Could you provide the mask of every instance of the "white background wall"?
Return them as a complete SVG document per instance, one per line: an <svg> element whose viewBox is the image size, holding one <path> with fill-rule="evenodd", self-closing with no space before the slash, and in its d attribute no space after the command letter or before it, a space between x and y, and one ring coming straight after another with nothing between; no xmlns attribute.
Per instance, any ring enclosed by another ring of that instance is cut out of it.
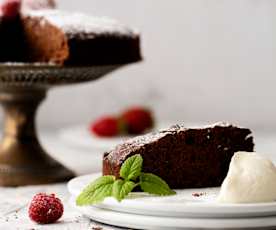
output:
<svg viewBox="0 0 276 230"><path fill-rule="evenodd" d="M116 112L129 105L136 104L144 104L152 107L160 119L186 121L209 121L226 120L236 122L252 127L261 127L269 129L276 125L276 29L276 1L269 0L140 0L58 0L59 5L62 9L83 11L89 14L103 15L114 17L141 30L144 62L124 68L113 73L101 80L82 85L51 90L47 102L43 104L39 112L39 125L44 126L61 127L68 124L85 123L103 113Z"/></svg>

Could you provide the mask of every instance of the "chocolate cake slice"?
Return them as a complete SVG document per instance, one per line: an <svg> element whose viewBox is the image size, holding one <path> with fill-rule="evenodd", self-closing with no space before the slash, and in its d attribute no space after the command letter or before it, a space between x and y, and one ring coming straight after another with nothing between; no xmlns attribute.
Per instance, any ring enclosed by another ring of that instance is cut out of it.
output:
<svg viewBox="0 0 276 230"><path fill-rule="evenodd" d="M44 10L26 11L22 13L20 17L8 25L0 22L0 42L2 37L6 39L3 46L0 45L0 62L31 62L52 63L60 65L77 66L104 65L125 64L141 60L140 47L140 38L137 32L122 24L109 18L88 16L80 13L73 13L50 9ZM14 49L17 45L21 49Z"/></svg>
<svg viewBox="0 0 276 230"><path fill-rule="evenodd" d="M133 138L118 146L113 150L104 154L103 161L103 175L114 175L119 178L119 171L122 164L128 157L137 154L141 154L144 160L143 167L143 172L153 173L161 177L174 189L190 188L211 187L220 186L226 176L231 159L234 153L238 151L245 151L252 152L254 147L252 134L250 130L246 128L241 128L225 123L218 123L211 126L199 128L186 128L181 125L176 125L169 129Z"/></svg>

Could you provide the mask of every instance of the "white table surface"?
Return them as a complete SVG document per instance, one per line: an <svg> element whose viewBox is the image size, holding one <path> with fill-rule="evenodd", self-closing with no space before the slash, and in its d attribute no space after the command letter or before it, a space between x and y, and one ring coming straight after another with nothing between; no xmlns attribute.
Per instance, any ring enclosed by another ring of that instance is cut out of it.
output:
<svg viewBox="0 0 276 230"><path fill-rule="evenodd" d="M14 188L0 188L0 230L44 230L48 229L59 230L93 230L104 229L120 229L113 227L99 224L94 222L83 216L77 211L71 208L68 204L69 194L66 187L66 183L61 184L38 186L30 186ZM57 138L52 134L41 135L42 143L50 153L64 164L76 171L78 175L98 171L101 166L101 161L96 159L94 163L94 168L89 167L92 165L90 158L93 160L93 153L89 154L89 153L80 153L80 150L75 149L64 146L64 143L57 142ZM39 192L55 193L63 202L64 206L64 214L60 221L54 224L46 225L38 225L29 220L28 213L28 205L32 197ZM257 146L256 150L264 153L276 163L276 158L273 152L276 148L276 138L267 136L257 136ZM86 155L87 154L87 160L83 159ZM80 160L80 155L82 156Z"/></svg>
<svg viewBox="0 0 276 230"><path fill-rule="evenodd" d="M12 230L16 229L25 230L36 230L40 229L42 230L46 229L71 230L98 230L99 226L102 229L117 229L113 227L104 226L100 224L94 222L83 216L78 212L71 208L68 204L69 195L66 188L65 184L54 184L56 185L38 186L31 186L15 188L0 188L0 229L7 230ZM28 214L28 209L29 203L33 195L39 192L55 193L62 201L64 205L64 214L62 218L57 223L46 225L39 225L34 223L29 219Z"/></svg>
<svg viewBox="0 0 276 230"><path fill-rule="evenodd" d="M94 222L83 216L78 212L71 208L68 204L69 195L66 188L65 184L54 184L56 185L38 186L30 186L15 188L0 188L0 230L45 230L49 229L58 230L80 230L117 229L117 228L102 225ZM46 225L39 225L31 221L28 216L28 209L29 203L33 195L39 192L55 193L62 201L64 205L64 214L62 218L57 223Z"/></svg>
<svg viewBox="0 0 276 230"><path fill-rule="evenodd" d="M118 228L102 225L100 223L96 223L81 215L80 213L69 206L68 201L70 196L66 187L66 183L57 184L38 186L29 186L14 188L8 188L0 187L0 230L46 230L50 229L57 230L97 230L104 229L102 230L118 229ZM46 225L39 225L31 221L28 216L28 209L29 203L33 196L39 192L54 193L62 200L64 207L64 214L61 219L57 223ZM72 169L78 174L84 174L90 172L97 171L101 163L99 162L95 169L91 169L84 159L79 159L78 151L75 149L70 149L62 144L58 144L55 135L47 133L41 136L42 143L50 154Z"/></svg>

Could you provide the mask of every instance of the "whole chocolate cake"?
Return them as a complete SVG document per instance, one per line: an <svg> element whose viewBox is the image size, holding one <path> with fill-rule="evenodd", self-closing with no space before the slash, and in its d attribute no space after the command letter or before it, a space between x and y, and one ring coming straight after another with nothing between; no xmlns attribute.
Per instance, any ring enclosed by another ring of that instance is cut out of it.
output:
<svg viewBox="0 0 276 230"><path fill-rule="evenodd" d="M141 60L140 47L140 38L137 32L122 24L109 18L88 16L81 13L73 13L50 9L45 10L31 10L23 12L17 18L0 20L0 62L33 62L52 63L60 65L79 65L77 66L91 65L125 64Z"/></svg>
<svg viewBox="0 0 276 230"><path fill-rule="evenodd" d="M252 134L249 129L236 127L230 124L222 123L218 123L211 126L199 128L186 128L181 125L176 125L169 129L133 138L118 146L113 150L104 154L103 161L103 175L114 175L119 178L119 171L122 164L128 157L137 154L141 154L144 160L143 167L143 172L153 173L161 177L174 189L190 188L209 187L220 186L226 176L231 159L234 153L238 151L245 151L252 152L254 147Z"/></svg>

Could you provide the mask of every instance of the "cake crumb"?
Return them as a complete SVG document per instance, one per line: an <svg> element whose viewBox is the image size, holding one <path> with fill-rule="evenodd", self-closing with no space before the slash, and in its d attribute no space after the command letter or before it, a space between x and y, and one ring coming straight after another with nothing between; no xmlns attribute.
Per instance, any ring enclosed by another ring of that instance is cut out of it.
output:
<svg viewBox="0 0 276 230"><path fill-rule="evenodd" d="M103 228L101 227L92 227L92 230L103 230Z"/></svg>
<svg viewBox="0 0 276 230"><path fill-rule="evenodd" d="M205 195L205 193L201 192L199 193L193 193L192 196L197 197L199 197Z"/></svg>

